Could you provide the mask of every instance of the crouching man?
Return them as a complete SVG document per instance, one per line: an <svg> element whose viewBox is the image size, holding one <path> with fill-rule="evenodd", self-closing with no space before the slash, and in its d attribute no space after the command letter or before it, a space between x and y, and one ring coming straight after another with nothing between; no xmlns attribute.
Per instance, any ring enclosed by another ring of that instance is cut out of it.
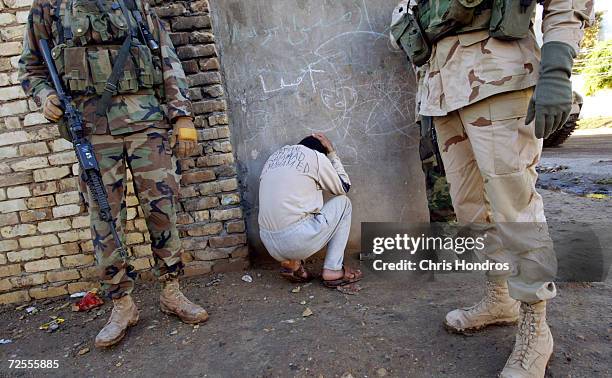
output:
<svg viewBox="0 0 612 378"><path fill-rule="evenodd" d="M329 139L322 134L314 134L305 138L297 145L285 146L272 154L265 164L260 177L259 200L259 215L258 220L261 239L271 256L281 263L281 275L292 282L307 282L314 276L305 269L303 260L311 256L327 245L327 251L322 274L323 284L329 287L342 286L362 279L361 271L351 269L343 265L344 253L350 230L352 209L350 200L346 195L350 188L350 181ZM324 204L323 197L323 190L336 196Z"/></svg>

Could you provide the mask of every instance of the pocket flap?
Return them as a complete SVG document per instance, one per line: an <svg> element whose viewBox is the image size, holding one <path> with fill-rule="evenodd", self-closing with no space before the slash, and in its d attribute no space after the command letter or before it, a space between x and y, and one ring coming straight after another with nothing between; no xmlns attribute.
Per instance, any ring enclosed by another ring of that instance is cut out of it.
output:
<svg viewBox="0 0 612 378"><path fill-rule="evenodd" d="M486 29L481 31L477 31L468 33L462 33L457 35L460 45L464 47L470 46L477 43L482 41L490 37L489 33Z"/></svg>
<svg viewBox="0 0 612 378"><path fill-rule="evenodd" d="M513 96L506 95L503 102L498 101L496 102L492 102L490 107L491 121L498 121L519 118L526 116L528 106L530 98L530 91L516 91Z"/></svg>
<svg viewBox="0 0 612 378"><path fill-rule="evenodd" d="M74 37L81 37L85 36L88 31L90 27L90 21L88 16L84 14L80 14L80 16L73 19L73 23L71 27Z"/></svg>

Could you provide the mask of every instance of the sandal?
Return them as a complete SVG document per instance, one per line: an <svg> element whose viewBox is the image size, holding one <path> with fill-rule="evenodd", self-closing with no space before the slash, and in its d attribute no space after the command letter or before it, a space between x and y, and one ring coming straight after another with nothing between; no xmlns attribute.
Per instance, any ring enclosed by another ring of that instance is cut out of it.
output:
<svg viewBox="0 0 612 378"><path fill-rule="evenodd" d="M342 278L334 280L322 280L323 285L329 288L335 288L353 283L360 281L363 277L363 273L358 269L354 270L351 268L344 266L343 267L344 274Z"/></svg>
<svg viewBox="0 0 612 378"><path fill-rule="evenodd" d="M285 267L281 267L280 273L282 277L291 282L296 283L305 283L310 281L316 277L313 274L307 271L304 266L304 261L302 260L298 269L294 270L290 268Z"/></svg>

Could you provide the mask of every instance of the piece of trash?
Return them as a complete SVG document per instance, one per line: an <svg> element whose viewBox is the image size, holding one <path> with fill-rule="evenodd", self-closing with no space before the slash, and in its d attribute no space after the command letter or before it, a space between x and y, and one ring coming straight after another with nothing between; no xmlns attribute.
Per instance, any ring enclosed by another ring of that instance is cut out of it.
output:
<svg viewBox="0 0 612 378"><path fill-rule="evenodd" d="M338 285L337 290L344 294L350 295L354 295L361 291L362 289L360 285L356 283L352 283L347 285L339 286Z"/></svg>
<svg viewBox="0 0 612 378"><path fill-rule="evenodd" d="M299 293L301 290L301 286L298 286L294 288L290 291L293 293Z"/></svg>
<svg viewBox="0 0 612 378"><path fill-rule="evenodd" d="M295 323L295 319L289 319L287 320L282 320L281 323L284 323L291 324Z"/></svg>
<svg viewBox="0 0 612 378"><path fill-rule="evenodd" d="M12 343L12 340L10 339L0 339L0 345L3 345Z"/></svg>
<svg viewBox="0 0 612 378"><path fill-rule="evenodd" d="M308 317L312 315L313 315L313 314L312 310L308 307L303 311L302 316L304 317Z"/></svg>
<svg viewBox="0 0 612 378"><path fill-rule="evenodd" d="M90 348L88 347L84 347L86 348L83 348L78 351L78 355L80 355L81 356L90 352Z"/></svg>
<svg viewBox="0 0 612 378"><path fill-rule="evenodd" d="M72 306L72 311L78 312L79 311L87 311L93 308L99 307L104 303L102 299L98 297L97 293L92 292L88 292L82 299Z"/></svg>
<svg viewBox="0 0 612 378"><path fill-rule="evenodd" d="M45 330L50 333L51 333L58 329L61 324L64 323L65 319L58 317L54 316L50 317L53 319L52 321L45 323L40 326L39 327L40 330Z"/></svg>
<svg viewBox="0 0 612 378"><path fill-rule="evenodd" d="M121 362L117 362L119 363L115 363L117 364L114 366L119 367L123 364Z"/></svg>
<svg viewBox="0 0 612 378"><path fill-rule="evenodd" d="M304 300L300 302L301 305L305 305L306 303L306 301Z"/></svg>
<svg viewBox="0 0 612 378"><path fill-rule="evenodd" d="M178 334L178 330L174 330L170 332L170 335L174 335Z"/></svg>
<svg viewBox="0 0 612 378"><path fill-rule="evenodd" d="M586 194L587 199L588 198L595 199L606 199L610 197L605 194L597 193L590 193Z"/></svg>
<svg viewBox="0 0 612 378"><path fill-rule="evenodd" d="M241 280L248 283L252 283L253 281L253 277L248 274L244 274L246 275L243 275L241 279L243 279Z"/></svg>
<svg viewBox="0 0 612 378"><path fill-rule="evenodd" d="M38 309L36 307L32 306L30 306L25 309L28 314L33 314L38 312Z"/></svg>
<svg viewBox="0 0 612 378"><path fill-rule="evenodd" d="M70 306L71 304L72 303L68 302L66 303L65 303L55 308L54 311L57 311L62 310Z"/></svg>
<svg viewBox="0 0 612 378"><path fill-rule="evenodd" d="M83 291L84 292L79 292L71 294L70 297L71 298L79 298L83 297L88 293Z"/></svg>

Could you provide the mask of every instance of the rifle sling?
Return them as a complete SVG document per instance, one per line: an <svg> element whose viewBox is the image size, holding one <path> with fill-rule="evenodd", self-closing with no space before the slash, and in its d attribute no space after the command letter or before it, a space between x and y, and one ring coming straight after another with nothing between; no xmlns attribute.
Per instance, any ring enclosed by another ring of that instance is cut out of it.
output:
<svg viewBox="0 0 612 378"><path fill-rule="evenodd" d="M129 13L127 10L123 0L117 0L126 19L128 27L129 33L121 46L113 67L111 74L108 79L105 86L104 91L97 103L96 112L96 116L106 116L106 112L110 104L112 96L116 93L118 80L123 73L123 69L130 54L130 50L132 43L132 39L134 32L131 22Z"/></svg>

